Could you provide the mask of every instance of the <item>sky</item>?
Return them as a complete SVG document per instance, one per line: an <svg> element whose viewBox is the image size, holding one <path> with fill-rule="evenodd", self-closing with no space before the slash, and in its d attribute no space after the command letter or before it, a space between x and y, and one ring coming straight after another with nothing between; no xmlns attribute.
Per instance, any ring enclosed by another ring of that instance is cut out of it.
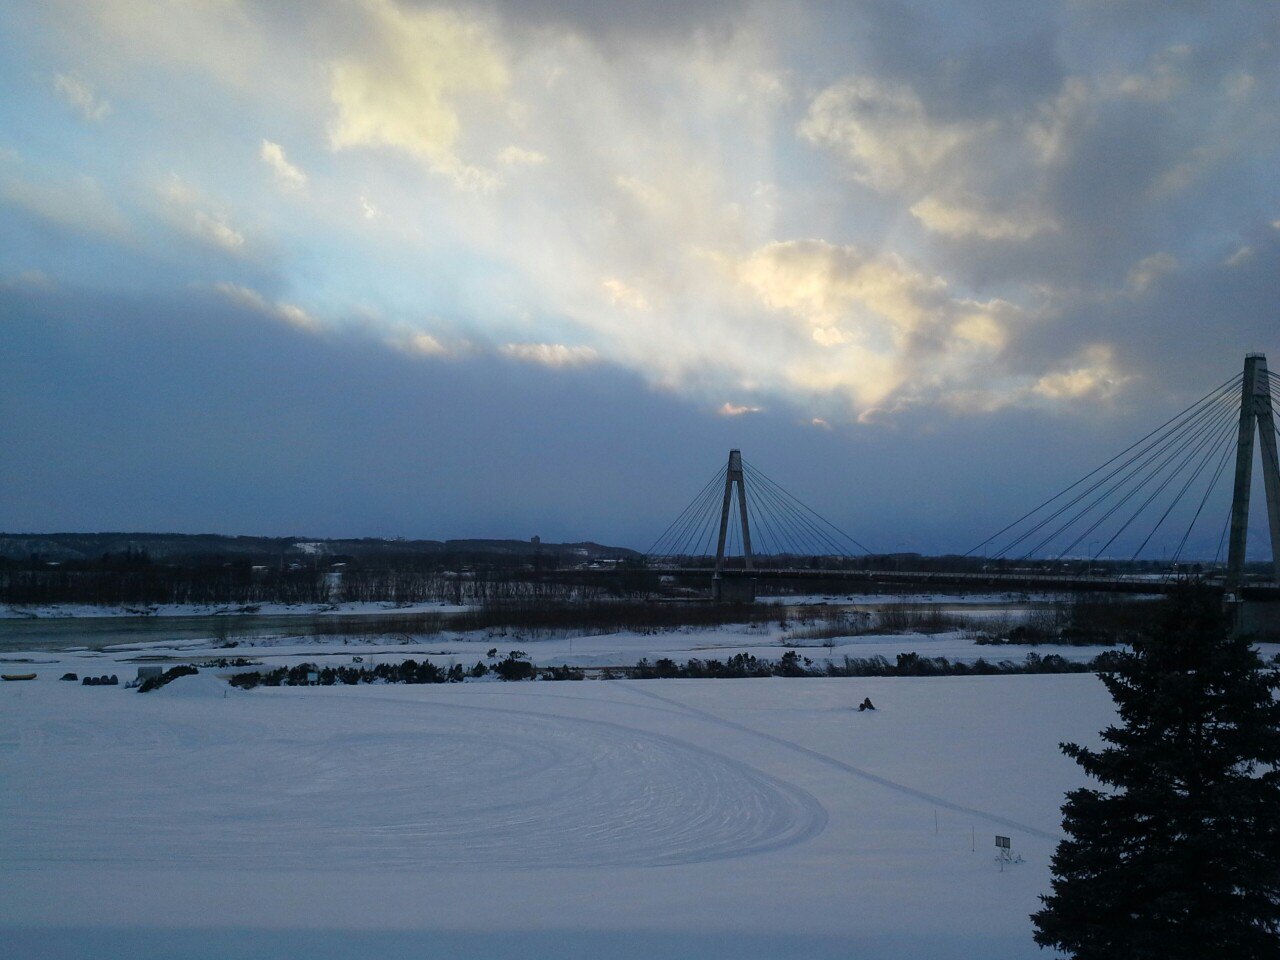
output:
<svg viewBox="0 0 1280 960"><path fill-rule="evenodd" d="M530 537L648 546L735 447L787 489L876 550L964 550L1237 372L1246 351L1280 352L1280 25L1273 4L1181 0L738 2L535 0L437 4L403 0L13 0L0 13L0 530L131 530L319 536Z"/></svg>

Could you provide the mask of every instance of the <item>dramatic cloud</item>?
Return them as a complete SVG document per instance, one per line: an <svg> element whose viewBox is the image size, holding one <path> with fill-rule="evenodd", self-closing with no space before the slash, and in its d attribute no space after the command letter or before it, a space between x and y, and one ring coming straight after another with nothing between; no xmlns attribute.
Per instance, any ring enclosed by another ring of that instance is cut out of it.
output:
<svg viewBox="0 0 1280 960"><path fill-rule="evenodd" d="M1037 393L1052 400L1070 399L1076 400L1093 395L1104 398L1114 395L1126 378L1114 370L1112 350L1105 346L1096 346L1088 349L1065 370L1044 375L1037 382L1034 388Z"/></svg>
<svg viewBox="0 0 1280 960"><path fill-rule="evenodd" d="M927 228L938 233L959 237L972 236L987 240L1011 239L1016 240L1027 239L1041 233L1057 229L1057 223L1032 209L1021 210L1014 208L1002 214L986 208L984 199L974 197L947 198L930 193L911 206L909 211Z"/></svg>
<svg viewBox="0 0 1280 960"><path fill-rule="evenodd" d="M799 321L823 351L794 364L790 370L796 385L816 390L847 390L861 406L878 406L894 393L919 396L922 390L960 386L972 378L990 382L992 366L1014 329L1025 320L1021 310L1002 300L983 302L953 296L941 278L920 273L895 256L871 255L858 248L812 240L769 244L749 257L739 267L740 280L767 306Z"/></svg>
<svg viewBox="0 0 1280 960"><path fill-rule="evenodd" d="M12 279L39 275L86 306L129 294L157 304L199 296L256 330L287 331L309 345L358 344L389 371L485 370L484 377L537 376L539 385L626 382L722 430L775 435L826 450L883 435L920 436L948 417L945 445L1044 437L1046 417L1098 437L1124 417L1161 412L1228 376L1244 350L1274 347L1274 304L1280 296L1280 34L1267 4L1176 5L1156 16L1143 4L1002 5L961 2L607 4L389 0L318 0L301 11L269 0L49 0L8 21L0 52L6 123L0 138L0 271L10 293L33 289Z"/></svg>
<svg viewBox="0 0 1280 960"><path fill-rule="evenodd" d="M495 184L494 174L464 161L457 152L462 127L459 111L470 97L492 97L504 91L508 75L485 24L462 13L441 9L413 10L386 0L367 0L372 40L368 52L339 59L332 67L332 97L337 113L330 126L330 140L335 150L356 147L391 147L418 157L434 171L451 177L461 189L489 189Z"/></svg>
<svg viewBox="0 0 1280 960"><path fill-rule="evenodd" d="M856 76L825 89L815 97L799 133L812 143L832 149L848 162L851 175L874 188L903 195L910 204L909 211L928 229L947 235L986 239L1025 239L1057 228L1056 221L1037 208L1035 199L1029 196L993 197L994 175L1000 175L998 186L1008 187L1009 156L1026 150L1006 123L994 118L941 119L930 115L916 91L905 85ZM1030 171L1018 171L1024 179Z"/></svg>
<svg viewBox="0 0 1280 960"><path fill-rule="evenodd" d="M918 95L906 85L880 82L866 77L846 79L816 95L799 133L809 141L838 150L850 163L853 176L880 189L902 189L931 176L948 158L993 131L982 124L937 122L929 118Z"/></svg>

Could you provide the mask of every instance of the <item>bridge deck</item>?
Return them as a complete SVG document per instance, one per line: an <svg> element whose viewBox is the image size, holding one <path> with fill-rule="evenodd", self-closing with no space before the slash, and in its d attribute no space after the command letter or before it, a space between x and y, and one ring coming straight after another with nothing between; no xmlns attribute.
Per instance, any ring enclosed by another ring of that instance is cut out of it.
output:
<svg viewBox="0 0 1280 960"><path fill-rule="evenodd" d="M725 577L752 577L775 580L819 580L933 586L957 586L1003 590L1055 592L1114 593L1152 595L1169 593L1178 585L1176 580L1145 577L1123 577L1092 575L1043 574L1014 572L959 572L785 568L764 567L751 570L735 567L723 570ZM692 576L710 577L713 571L705 567L649 567L644 572L657 575ZM1280 599L1280 586L1260 583L1243 587L1242 594L1250 599ZM1210 582L1209 586L1221 590L1223 585Z"/></svg>

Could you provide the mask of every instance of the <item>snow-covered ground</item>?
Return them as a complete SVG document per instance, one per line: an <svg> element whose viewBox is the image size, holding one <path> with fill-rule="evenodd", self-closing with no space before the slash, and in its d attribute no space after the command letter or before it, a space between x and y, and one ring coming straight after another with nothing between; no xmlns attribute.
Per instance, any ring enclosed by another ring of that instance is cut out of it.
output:
<svg viewBox="0 0 1280 960"><path fill-rule="evenodd" d="M225 957L1035 958L1028 919L1047 883L1063 791L1081 782L1077 768L1056 750L1063 738L1089 742L1111 718L1110 700L1092 675L917 679L632 681L234 690L205 672L146 695L39 679L0 687L0 933L6 958ZM1001 869L993 858L993 834L1009 835L1026 862ZM852 709L866 696L879 708L865 714Z"/></svg>
<svg viewBox="0 0 1280 960"><path fill-rule="evenodd" d="M135 642L110 648L4 653L0 673L37 673L36 681L0 683L0 951L7 958L473 958L979 958L1038 958L1027 917L1046 888L1063 793L1083 779L1056 747L1063 739L1091 743L1114 716L1104 688L1092 674L926 678L603 681L232 689L209 667L153 693L59 682L64 671L131 679L139 663L245 656L271 667L310 660L341 663L422 659L469 666L493 648L526 650L537 664L621 665L640 659L782 655L783 629L774 623L711 629L531 639L483 632L416 639L262 638L226 650L216 639ZM797 650L814 659L898 654L1020 660L1030 651L1091 658L1100 648L978 646L962 633L847 637ZM999 869L993 835L1008 835L1025 862ZM875 712L853 709L868 696Z"/></svg>
<svg viewBox="0 0 1280 960"><path fill-rule="evenodd" d="M516 631L480 631L407 638L322 636L316 637L239 637L232 648L217 638L153 640L111 645L104 648L6 650L0 653L0 666L7 672L37 672L41 679L53 679L65 672L96 675L116 673L123 680L132 678L139 664L171 661L198 664L211 659L246 657L263 663L266 668L305 662L349 663L358 655L367 664L426 658L446 668L457 662L468 668L496 648L501 656L514 649L523 650L538 666L567 665L582 667L632 666L642 658L668 658L682 663L692 658L723 660L740 652L775 660L791 648L817 665L832 660L881 656L893 661L901 652L958 660L1021 661L1031 652L1085 661L1108 649L1100 646L1030 645L978 645L962 630L935 634L876 634L787 642L787 632L776 623L709 628L690 628L653 632L624 632L577 636L563 634L532 636Z"/></svg>

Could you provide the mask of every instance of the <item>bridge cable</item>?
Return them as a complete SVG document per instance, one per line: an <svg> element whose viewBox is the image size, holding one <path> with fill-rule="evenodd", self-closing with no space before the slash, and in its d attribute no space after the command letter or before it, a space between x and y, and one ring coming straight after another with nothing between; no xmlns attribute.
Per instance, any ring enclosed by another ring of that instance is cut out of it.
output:
<svg viewBox="0 0 1280 960"><path fill-rule="evenodd" d="M767 556L778 558L782 556L783 541L778 537L772 520L768 515L768 511L763 509L755 490L754 477L752 487L752 495L748 497L748 513L751 518L753 529L761 530L763 540L768 548L771 544L771 549ZM744 488L746 483L746 479L744 475ZM767 532L767 538L763 535Z"/></svg>
<svg viewBox="0 0 1280 960"><path fill-rule="evenodd" d="M1122 489L1128 483L1180 441L1182 427L1200 426L1200 419L1214 409L1208 406L1193 418L1180 425L1177 432L1170 433L1140 449L1105 475L1012 540L994 554L999 558L1030 537L1038 533L1073 507L1103 488L1100 493L1058 526L1046 537L1036 544L1024 555L1024 559L1032 556L1049 543L1064 533L1102 503Z"/></svg>
<svg viewBox="0 0 1280 960"><path fill-rule="evenodd" d="M787 498L794 506L792 508L819 539L819 545L824 541L832 547L838 556L853 557L847 547L843 546L837 538L842 538L870 556L871 551L849 534L806 505L757 469L749 465L749 469L763 480L765 484L774 488L780 496ZM831 537L832 532L837 537Z"/></svg>
<svg viewBox="0 0 1280 960"><path fill-rule="evenodd" d="M1101 502L1121 489L1127 482L1180 441L1183 431L1192 431L1215 413L1216 405L1222 399L1217 397L1213 403L1206 405L1172 429L1139 449L1072 499L1044 518L996 553L997 558L1012 549L1016 545L1039 531L1106 484L1111 483L1101 494L1056 529L1053 534L1030 551L1027 556L1035 553L1046 543L1059 535L1079 520ZM1119 473L1120 479L1110 483Z"/></svg>
<svg viewBox="0 0 1280 960"><path fill-rule="evenodd" d="M1068 501L1024 531L995 553L996 557L1003 556L1019 544L1038 533L1065 513L1102 488L1101 492L1053 530L1051 534L1028 552L1026 556L1031 556L1050 541L1059 536L1103 502L1123 488L1126 484L1157 460L1181 439L1180 434L1173 434L1143 448Z"/></svg>
<svg viewBox="0 0 1280 960"><path fill-rule="evenodd" d="M834 533L856 546L869 556L872 552L852 536L818 513L791 494L753 465L748 463L744 459L744 466L751 470L753 474L775 489L782 495L789 500L799 509L803 511Z"/></svg>
<svg viewBox="0 0 1280 960"><path fill-rule="evenodd" d="M1215 415L1216 405L1222 398L1218 395L1208 404L1200 407L1196 412L1135 451L1105 475L1010 542L994 554L997 559L1028 538L1032 536L1120 474L1125 474L1097 498L1056 530L1047 540L1052 540L1090 511L1099 502L1112 494L1167 449L1179 440L1182 431L1199 425L1207 417ZM1026 519L1071 489L1070 487L1022 518ZM1103 469L1099 468L1071 486L1076 486ZM1031 555L1042 546L1043 542L1026 555ZM1113 463L1118 459L1118 455L1107 463ZM1004 530L1017 525L1019 521Z"/></svg>
<svg viewBox="0 0 1280 960"><path fill-rule="evenodd" d="M1229 527L1231 518L1231 511L1229 509L1225 518L1217 548L1214 557L1214 567L1218 566Z"/></svg>
<svg viewBox="0 0 1280 960"><path fill-rule="evenodd" d="M1186 530L1181 538L1170 563L1176 564L1181 555L1182 551L1212 492L1215 488L1225 468L1234 447L1234 443L1228 442L1225 446L1215 471ZM1222 544L1222 539L1220 538L1218 549L1214 556L1213 563L1216 567ZM1227 514L1227 524L1230 519L1230 510ZM1225 538L1226 526L1224 523L1223 535ZM1230 440L1230 432L1227 439Z"/></svg>
<svg viewBox="0 0 1280 960"><path fill-rule="evenodd" d="M812 552L813 540L806 544L804 527L799 524L793 510L753 472L749 472L744 463L744 476L749 478L755 495L754 499L762 513L769 516L785 534L781 543L784 551L797 556Z"/></svg>
<svg viewBox="0 0 1280 960"><path fill-rule="evenodd" d="M682 536L678 556L705 556L709 551L704 551L702 547L704 533L709 527L714 535L715 522L719 515L719 507L723 494L722 484L727 467L718 479L718 483L705 495L699 508L686 526L687 533Z"/></svg>
<svg viewBox="0 0 1280 960"><path fill-rule="evenodd" d="M705 519L699 526L696 532L695 538L688 556L705 557L710 556L712 552L712 546L715 536L719 511L716 507L716 500L713 498Z"/></svg>
<svg viewBox="0 0 1280 960"><path fill-rule="evenodd" d="M1182 499L1184 495L1221 447L1220 459L1194 515L1169 563L1175 565L1190 534L1220 476L1231 448L1231 444L1222 442L1230 438L1232 427L1232 418L1228 416L1221 424L1218 433L1208 445L1207 451L1192 473L1187 477L1182 486L1144 539L1129 558L1132 562L1137 559ZM1188 458L1160 486L1113 536L1090 559L1090 563L1096 562L1111 544L1145 509L1172 480L1180 473Z"/></svg>
<svg viewBox="0 0 1280 960"><path fill-rule="evenodd" d="M1161 444L1129 471L1118 481L1092 501L1082 510L1033 547L1022 559L1028 559L1088 514L1107 499L1121 490L1134 478L1155 461L1160 461L1144 475L1140 482L1074 540L1057 556L1058 560L1093 532L1131 498L1162 472L1184 448L1182 435L1179 433ZM1215 411L1197 422L1192 439L1198 438L1204 431L1216 427L1221 417L1229 415L1229 410L1208 408Z"/></svg>
<svg viewBox="0 0 1280 960"><path fill-rule="evenodd" d="M1233 418L1229 412L1219 420L1216 429L1206 433L1189 451L1173 470L1147 498L1134 514L1112 537L1104 546L1104 550L1129 527L1164 490L1180 476L1184 468L1193 462L1196 456L1205 451L1196 468L1189 476L1139 548L1139 553L1155 534L1169 514L1181 500L1187 489L1192 484L1219 449L1219 444L1229 436Z"/></svg>
<svg viewBox="0 0 1280 960"><path fill-rule="evenodd" d="M1243 374L1237 374L1202 397L1171 418L1059 492L1038 505L967 551L963 556L968 557L1013 529L1071 491L1152 438L1156 437L1203 405L1221 398L1233 386L1237 385L1242 379Z"/></svg>
<svg viewBox="0 0 1280 960"><path fill-rule="evenodd" d="M713 556L716 552L720 518L723 499L723 491L717 491L716 495L710 498L706 522L700 529L697 535L698 540L693 549L707 557ZM726 529L726 555L732 548L732 523ZM734 492L731 488L729 504L730 518L734 505ZM703 537L705 530L706 546L702 547Z"/></svg>
<svg viewBox="0 0 1280 960"><path fill-rule="evenodd" d="M650 552L660 555L673 555L679 547L683 545L686 528L691 517L701 517L707 497L712 495L726 467L721 469L702 489L694 499L676 519L669 528L670 536L664 535L660 542L664 549L660 552L656 548L660 545L656 543Z"/></svg>
<svg viewBox="0 0 1280 960"><path fill-rule="evenodd" d="M1193 472L1189 474L1179 490L1147 536L1135 551L1131 559L1135 560L1155 535L1189 489L1215 456L1223 456L1230 451L1229 441L1234 424L1233 418L1227 417L1209 444L1203 457ZM1176 562L1178 554L1176 552L1172 562Z"/></svg>
<svg viewBox="0 0 1280 960"><path fill-rule="evenodd" d="M1181 472L1184 467L1202 450L1205 445L1221 435L1224 425L1229 429L1232 411L1228 408L1207 424L1190 440L1174 450L1136 486L1072 543L1066 550L1074 549L1084 537L1088 536L1150 482L1157 478L1172 461L1190 445L1190 450L1168 475L1147 498L1138 509L1112 536L1103 546L1104 551L1120 535Z"/></svg>
<svg viewBox="0 0 1280 960"><path fill-rule="evenodd" d="M798 527L796 521L787 510L787 505L779 500L776 495L762 483L756 482L753 476L754 499L762 513L771 517L772 521L784 532L781 542L784 553L797 556L812 552L808 548L813 544L806 544L802 528Z"/></svg>
<svg viewBox="0 0 1280 960"><path fill-rule="evenodd" d="M686 547L687 537L691 525L701 519L707 509L709 498L714 496L719 476L712 478L695 499L677 519L673 525L673 529L669 537L663 541L660 553L656 548L652 552L661 556L678 556Z"/></svg>
<svg viewBox="0 0 1280 960"><path fill-rule="evenodd" d="M713 489L716 483L728 469L726 465L705 485L693 499L668 526L646 552L646 556L656 555L656 548L667 540L669 534L686 520L687 515L699 505L709 489Z"/></svg>
<svg viewBox="0 0 1280 960"><path fill-rule="evenodd" d="M778 491L761 480L755 484L758 493L764 493L772 505L789 524L801 555L808 555L814 557L833 553L838 556L848 556L847 551L834 542L819 529L792 505L782 498Z"/></svg>

